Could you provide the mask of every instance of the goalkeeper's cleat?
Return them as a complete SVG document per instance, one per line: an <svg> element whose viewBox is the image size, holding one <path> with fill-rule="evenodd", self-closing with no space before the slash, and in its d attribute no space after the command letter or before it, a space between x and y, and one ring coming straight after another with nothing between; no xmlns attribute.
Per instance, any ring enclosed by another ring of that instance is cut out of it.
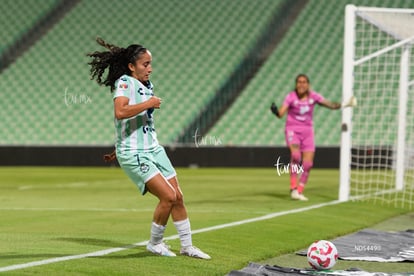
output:
<svg viewBox="0 0 414 276"><path fill-rule="evenodd" d="M185 247L181 248L180 253L182 255L183 255L196 258L205 259L211 259L211 257L207 254L201 251L201 250L194 246L187 246L189 247Z"/></svg>
<svg viewBox="0 0 414 276"><path fill-rule="evenodd" d="M170 247L163 242L162 242L158 244L153 244L150 242L149 242L146 247L148 251L158 255L172 257L176 256L176 254L170 250Z"/></svg>
<svg viewBox="0 0 414 276"><path fill-rule="evenodd" d="M303 195L302 193L298 193L298 200L303 201L308 201L308 198Z"/></svg>
<svg viewBox="0 0 414 276"><path fill-rule="evenodd" d="M297 189L293 189L292 191L291 189L291 198L295 200L306 201L308 201L308 198L303 195L303 194L298 192Z"/></svg>
<svg viewBox="0 0 414 276"><path fill-rule="evenodd" d="M297 200L299 199L299 194L297 190L298 189L292 189L290 194L292 199Z"/></svg>

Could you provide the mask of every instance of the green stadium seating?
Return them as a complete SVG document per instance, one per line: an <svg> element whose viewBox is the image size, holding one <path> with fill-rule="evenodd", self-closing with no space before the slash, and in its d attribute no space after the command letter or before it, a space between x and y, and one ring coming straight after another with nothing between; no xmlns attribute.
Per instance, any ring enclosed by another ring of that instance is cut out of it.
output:
<svg viewBox="0 0 414 276"><path fill-rule="evenodd" d="M163 98L163 107L157 112L156 123L160 142L164 144L173 142L182 130L208 101L237 65L254 41L281 0L265 0L259 5L252 5L250 0L232 1L199 1L185 0L179 1L159 0L131 1L89 0L80 2L57 24L29 50L0 75L0 91L7 100L2 102L0 116L7 117L18 126L9 134L1 133L0 144L92 145L97 144L109 145L114 143L112 99L108 89L101 87L89 79L88 58L84 55L88 52L103 49L93 40L99 35L111 43L124 46L133 43L140 43L152 50L154 72L152 77L157 95ZM4 130L9 127L4 119L0 124ZM84 97L92 99L89 103L79 101Z"/></svg>
<svg viewBox="0 0 414 276"><path fill-rule="evenodd" d="M32 0L2 0L0 4L1 11L2 11L0 19L0 54L15 42L31 27L59 2L59 0L46 0L42 1Z"/></svg>
<svg viewBox="0 0 414 276"><path fill-rule="evenodd" d="M183 129L208 102L249 50L272 15L283 0L263 0L253 6L251 0L228 1L214 0L210 1L128 0L115 1L105 0L89 0L80 2L44 36L0 75L0 126L3 130L0 135L0 145L111 145L114 141L112 98L109 89L99 86L89 78L86 53L101 49L94 40L96 36L101 36L109 42L124 46L133 43L140 43L152 50L154 72L152 77L157 95L163 98L163 104L156 116L156 125L160 142L164 144L173 143ZM270 57L238 98L207 135L221 141L225 145L284 145L284 120L277 120L269 111L270 102L275 101L280 105L286 93L293 89L295 76L299 73L306 73L310 76L313 89L321 93L330 100L341 101L341 93L344 7L346 3L369 6L406 7L414 8L412 1L396 0L310 0ZM36 1L32 0L2 1L1 6L19 13L25 20L16 20L8 13L2 13L2 47L10 45L19 34L29 27L59 0ZM340 131L340 113L317 107L315 115L316 141L318 145L339 145Z"/></svg>

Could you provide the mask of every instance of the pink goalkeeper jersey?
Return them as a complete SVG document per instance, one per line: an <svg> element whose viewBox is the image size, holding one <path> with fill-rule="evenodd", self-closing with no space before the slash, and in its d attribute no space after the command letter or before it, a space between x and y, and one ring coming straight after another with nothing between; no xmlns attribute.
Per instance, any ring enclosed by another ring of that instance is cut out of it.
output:
<svg viewBox="0 0 414 276"><path fill-rule="evenodd" d="M296 91L291 91L285 98L283 105L288 107L288 111L286 123L286 129L291 128L313 127L313 112L315 104L319 104L324 100L323 96L318 93L314 91L309 91L309 94L307 98L303 100L300 100L297 95Z"/></svg>

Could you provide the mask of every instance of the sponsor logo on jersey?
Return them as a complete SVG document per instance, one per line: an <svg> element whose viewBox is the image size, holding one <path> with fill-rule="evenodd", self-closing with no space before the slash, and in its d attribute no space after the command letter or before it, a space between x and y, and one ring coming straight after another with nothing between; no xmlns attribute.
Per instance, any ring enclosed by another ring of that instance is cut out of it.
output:
<svg viewBox="0 0 414 276"><path fill-rule="evenodd" d="M147 110L147 114L148 118L152 118L152 113L154 112L154 108L149 109Z"/></svg>
<svg viewBox="0 0 414 276"><path fill-rule="evenodd" d="M126 83L120 83L119 86L120 89L127 89L128 88L128 84Z"/></svg>
<svg viewBox="0 0 414 276"><path fill-rule="evenodd" d="M155 132L155 128L154 128L150 126L143 126L142 129L144 134L147 134L149 132ZM152 121L147 121L147 123L152 123Z"/></svg>
<svg viewBox="0 0 414 276"><path fill-rule="evenodd" d="M144 91L143 88L139 87L137 93L141 94L139 95L154 96L154 93L151 91L152 92Z"/></svg>

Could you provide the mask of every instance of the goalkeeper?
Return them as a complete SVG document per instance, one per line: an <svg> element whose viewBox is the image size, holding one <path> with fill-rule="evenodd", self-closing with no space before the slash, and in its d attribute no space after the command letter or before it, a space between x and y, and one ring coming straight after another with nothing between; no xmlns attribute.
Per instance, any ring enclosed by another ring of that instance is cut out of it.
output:
<svg viewBox="0 0 414 276"><path fill-rule="evenodd" d="M281 119L287 111L287 118L285 128L285 135L286 143L289 148L291 157L290 172L290 188L291 198L297 200L309 200L304 196L303 192L309 176L310 171L313 165L315 150L313 119L313 112L315 104L321 105L330 109L335 110L341 108L341 104L328 101L321 95L314 91L310 90L310 82L308 76L304 74L299 74L295 80L296 83L295 90L289 93L285 98L282 105L279 110L275 104L276 103L272 103L271 110L273 114ZM300 177L298 182L299 172Z"/></svg>

